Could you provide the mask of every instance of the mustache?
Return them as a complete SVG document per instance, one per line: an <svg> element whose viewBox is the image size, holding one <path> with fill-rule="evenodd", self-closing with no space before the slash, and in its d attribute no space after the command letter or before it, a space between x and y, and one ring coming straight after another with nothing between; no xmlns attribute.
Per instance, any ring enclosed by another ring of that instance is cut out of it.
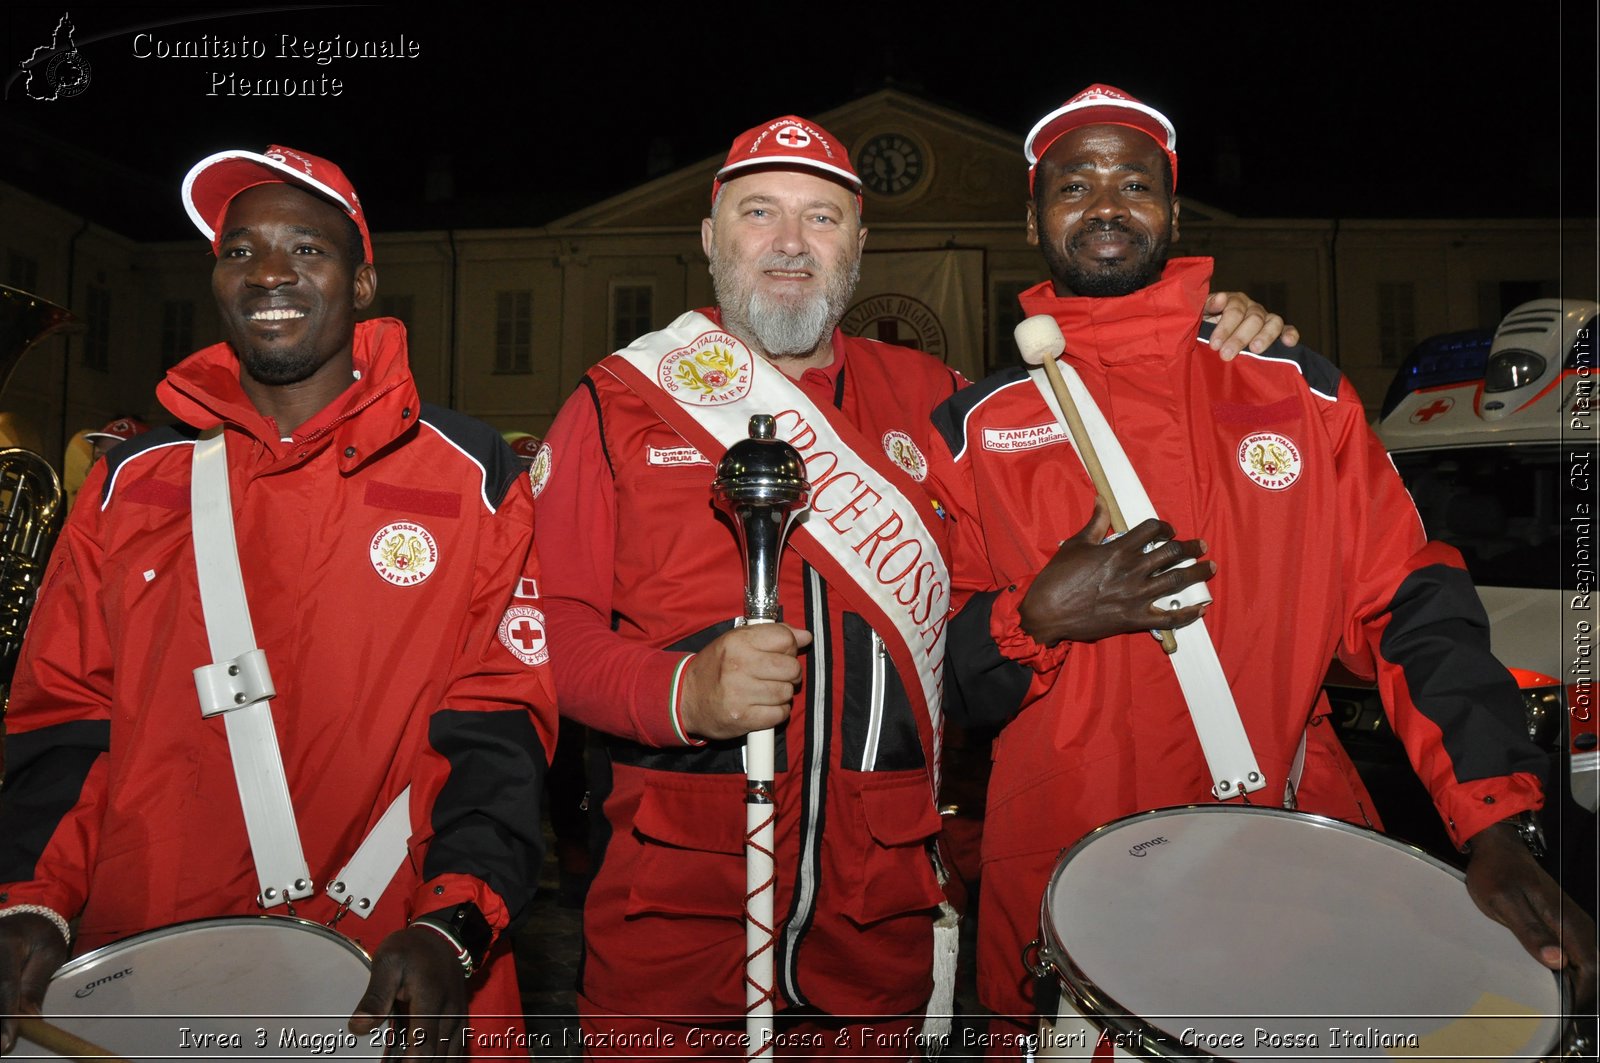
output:
<svg viewBox="0 0 1600 1063"><path fill-rule="evenodd" d="M762 257L756 264L758 270L778 270L819 272L820 264L816 257L808 252L796 256L792 256L779 252L772 252Z"/></svg>
<svg viewBox="0 0 1600 1063"><path fill-rule="evenodd" d="M1118 219L1091 218L1085 221L1072 235L1069 245L1072 249L1079 249L1087 237L1096 233L1115 232L1124 235L1138 248L1147 249L1151 243L1147 234L1134 231L1124 222Z"/></svg>

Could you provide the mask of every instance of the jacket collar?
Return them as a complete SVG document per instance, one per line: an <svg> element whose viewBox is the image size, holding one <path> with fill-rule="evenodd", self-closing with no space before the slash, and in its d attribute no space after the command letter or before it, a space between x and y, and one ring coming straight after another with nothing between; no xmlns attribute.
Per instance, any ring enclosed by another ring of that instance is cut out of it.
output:
<svg viewBox="0 0 1600 1063"><path fill-rule="evenodd" d="M276 461L295 464L332 443L341 449L340 466L348 471L416 425L421 405L408 365L405 327L396 319L380 318L356 324L352 352L357 378L337 398L298 429L289 441L282 440L274 422L257 411L239 384L240 363L230 344L220 343L201 350L171 369L157 389L157 398L177 419L203 431L220 424L248 436Z"/></svg>
<svg viewBox="0 0 1600 1063"><path fill-rule="evenodd" d="M1097 362L1107 365L1176 358L1187 353L1197 335L1213 269L1213 259L1195 257L1170 259L1159 281L1125 297L1058 297L1051 281L1046 281L1020 294L1019 300L1026 314L1049 314L1061 325L1068 358L1090 364Z"/></svg>

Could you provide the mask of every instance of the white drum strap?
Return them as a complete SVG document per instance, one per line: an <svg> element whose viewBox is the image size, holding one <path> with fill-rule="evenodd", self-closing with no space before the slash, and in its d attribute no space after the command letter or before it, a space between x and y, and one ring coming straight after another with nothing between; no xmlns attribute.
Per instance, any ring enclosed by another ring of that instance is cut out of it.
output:
<svg viewBox="0 0 1600 1063"><path fill-rule="evenodd" d="M1259 768L1213 644L1202 618L1174 632L1178 650L1169 656L1192 718L1213 782L1213 794L1221 801L1260 789L1267 783ZM1120 507L1130 527L1156 516L1153 505L1113 431L1073 367L1059 360L1062 376L1073 398ZM1066 420L1042 368L1032 368L1029 373L1047 405L1065 429Z"/></svg>
<svg viewBox="0 0 1600 1063"><path fill-rule="evenodd" d="M216 663L194 670L202 716L223 715L259 887L258 901L266 908L312 895L313 887L301 844L268 702L276 693L263 651L256 646L239 564L222 427L203 432L194 449L191 488L192 522L198 584L210 648ZM396 798L325 892L349 911L365 919L406 858L410 832L409 785Z"/></svg>
<svg viewBox="0 0 1600 1063"><path fill-rule="evenodd" d="M351 858L328 886L326 893L351 913L363 918L369 916L377 901L406 858L411 828L409 811L410 789L409 784L394 800Z"/></svg>
<svg viewBox="0 0 1600 1063"><path fill-rule="evenodd" d="M238 559L228 478L224 431L220 425L202 434L193 449L191 493L192 523L198 585L213 663L194 670L202 717L222 714L260 891L258 900L264 908L309 896L314 891L301 845L268 702L276 693L263 651L256 645Z"/></svg>

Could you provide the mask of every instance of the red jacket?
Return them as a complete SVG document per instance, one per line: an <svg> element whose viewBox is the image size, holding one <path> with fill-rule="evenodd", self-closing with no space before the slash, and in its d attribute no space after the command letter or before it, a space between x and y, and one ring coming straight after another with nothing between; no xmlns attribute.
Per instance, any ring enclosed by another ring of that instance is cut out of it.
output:
<svg viewBox="0 0 1600 1063"><path fill-rule="evenodd" d="M359 380L286 442L241 392L237 359L225 343L204 349L172 370L157 394L188 430L159 429L123 446L95 468L54 552L16 675L8 722L9 773L0 810L0 902L42 904L80 921L78 951L176 921L254 911L257 888L222 720L201 718L191 671L211 661L197 592L189 500L193 430L225 423L236 536L257 641L267 654L279 694L270 705L305 853L318 893L294 906L306 918L325 922L337 908L321 891L396 795L412 785L410 856L366 920L347 915L337 927L370 951L411 916L472 901L498 932L529 902L537 873L539 783L556 729L548 667L523 663L496 635L509 609L541 603L512 596L539 576L531 541L531 492L513 457L489 426L419 402L399 322L380 320L358 325L354 353ZM381 575L379 532L398 521L422 526L436 550L425 579L404 585ZM513 978L494 1007L518 1012Z"/></svg>
<svg viewBox="0 0 1600 1063"><path fill-rule="evenodd" d="M1218 568L1206 621L1268 785L1254 800L1278 804L1295 750L1311 719L1328 711L1319 687L1332 656L1377 679L1395 728L1457 841L1502 818L1543 803L1535 773L1541 757L1521 732L1522 707L1514 683L1488 656L1486 620L1454 550L1426 540L1418 515L1350 386L1332 365L1304 348L1279 348L1224 364L1199 338L1211 260L1178 259L1158 283L1123 298L1057 298L1048 282L1022 294L1026 312L1053 314L1066 334L1066 360L1076 369L1123 445L1158 513L1183 538L1202 538ZM1210 778L1173 672L1155 640L1143 632L1046 651L1020 631L1016 609L1036 572L1089 519L1095 494L1081 462L1060 434L1018 432L1055 422L1028 374L1014 369L967 390L939 409L930 481L951 513L957 591L992 592L989 629L1003 655L1028 666L1023 707L996 740L985 831L980 960L986 1004L1006 1012L1029 1010L1019 990L1019 950L1037 933L1039 904L1057 854L1090 830L1120 816L1163 806L1210 801ZM1328 725L1311 727L1300 808L1371 823L1370 804Z"/></svg>
<svg viewBox="0 0 1600 1063"><path fill-rule="evenodd" d="M538 544L545 568L561 712L607 734L612 783L604 805L611 832L586 907L582 993L600 1006L623 1013L737 1016L743 1012L744 781L740 741L685 747L670 719L669 697L677 664L729 627L743 607L743 572L734 531L712 508L710 487L719 455L696 453L613 375L597 367L589 372L547 435L549 472L539 497ZM786 620L814 632L805 682L777 739L777 893L780 1005L806 1003L834 1013L890 1014L920 1008L929 996L932 914L941 897L925 848L939 831L926 750L900 679L879 655L872 630L792 551L786 551L779 587ZM902 432L926 454L929 411L957 388L960 376L923 354L834 333L835 363L797 382L818 406L835 407L871 440ZM875 719L881 724L873 760L867 731Z"/></svg>

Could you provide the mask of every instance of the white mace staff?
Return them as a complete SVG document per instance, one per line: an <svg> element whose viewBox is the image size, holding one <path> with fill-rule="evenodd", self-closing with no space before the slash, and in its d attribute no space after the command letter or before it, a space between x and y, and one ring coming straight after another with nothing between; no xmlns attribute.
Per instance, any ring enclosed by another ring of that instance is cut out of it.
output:
<svg viewBox="0 0 1600 1063"><path fill-rule="evenodd" d="M773 417L760 414L750 417L748 438L732 445L720 463L712 486L715 504L735 522L746 575L743 624L773 623L782 620L778 597L778 572L783 543L794 521L807 507L810 489L802 459L794 447L776 438ZM745 960L747 1057L772 1058L775 987L774 863L776 806L774 802L775 738L772 728L747 733L745 747L747 828L745 838L747 885L745 901L746 956Z"/></svg>

